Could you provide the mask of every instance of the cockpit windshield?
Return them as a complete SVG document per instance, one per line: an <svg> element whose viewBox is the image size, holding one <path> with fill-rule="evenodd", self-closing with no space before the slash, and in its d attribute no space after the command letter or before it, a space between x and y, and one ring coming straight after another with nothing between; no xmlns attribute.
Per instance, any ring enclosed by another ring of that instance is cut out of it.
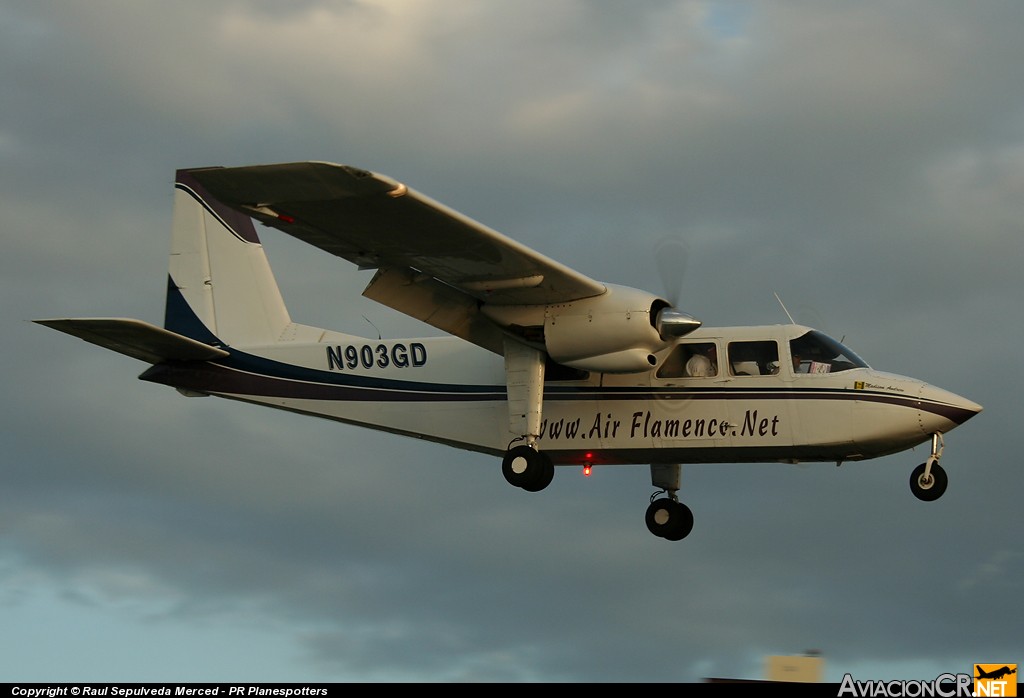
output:
<svg viewBox="0 0 1024 698"><path fill-rule="evenodd" d="M852 351L839 342L817 330L812 330L801 336L790 341L790 347L795 373L832 373L859 368L868 368L867 364Z"/></svg>

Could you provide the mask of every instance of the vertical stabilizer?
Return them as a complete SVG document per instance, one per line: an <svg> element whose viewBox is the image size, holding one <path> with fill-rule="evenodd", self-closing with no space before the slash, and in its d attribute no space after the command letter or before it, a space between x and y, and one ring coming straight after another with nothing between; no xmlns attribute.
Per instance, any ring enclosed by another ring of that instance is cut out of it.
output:
<svg viewBox="0 0 1024 698"><path fill-rule="evenodd" d="M165 328L204 342L218 341L229 345L264 344L277 342L291 321L251 218L229 208L212 197L187 170L180 170L176 176L171 248L165 317Z"/></svg>

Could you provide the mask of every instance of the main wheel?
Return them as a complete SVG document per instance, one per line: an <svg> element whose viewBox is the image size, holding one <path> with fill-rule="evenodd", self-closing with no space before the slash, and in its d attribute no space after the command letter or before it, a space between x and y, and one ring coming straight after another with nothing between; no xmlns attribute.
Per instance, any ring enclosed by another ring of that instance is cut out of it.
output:
<svg viewBox="0 0 1024 698"><path fill-rule="evenodd" d="M542 451L536 452L540 462L536 480L530 482L529 484L523 485L523 489L530 492L537 492L543 490L553 481L554 473L554 466L549 456Z"/></svg>
<svg viewBox="0 0 1024 698"><path fill-rule="evenodd" d="M682 540L692 531L693 523L693 515L689 507L682 503L666 498L661 498L653 501L646 512L645 521L650 532L657 536L674 541Z"/></svg>
<svg viewBox="0 0 1024 698"><path fill-rule="evenodd" d="M948 479L944 470L936 463L931 466L930 477L925 478L926 463L922 463L914 469L910 478L910 488L915 497L923 501L933 501L942 496L948 486Z"/></svg>
<svg viewBox="0 0 1024 698"><path fill-rule="evenodd" d="M504 457L502 464L502 472L506 480L511 484L529 491L538 491L545 488L553 480L554 467L548 456L527 445L520 445L509 450Z"/></svg>

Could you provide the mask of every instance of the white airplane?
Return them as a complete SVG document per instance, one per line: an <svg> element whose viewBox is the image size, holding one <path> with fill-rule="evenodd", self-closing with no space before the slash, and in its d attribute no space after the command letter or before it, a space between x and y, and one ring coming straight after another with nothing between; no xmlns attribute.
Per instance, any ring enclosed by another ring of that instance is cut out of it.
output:
<svg viewBox="0 0 1024 698"><path fill-rule="evenodd" d="M944 434L983 410L974 402L916 379L875 371L843 344L816 330L795 324L711 328L646 291L599 282L544 256L386 176L343 165L305 162L247 167L179 170L176 177L172 242L164 327L124 318L66 318L35 321L153 365L139 378L173 387L186 396L215 395L413 437L502 458L505 480L531 493L547 487L557 466L591 467L618 464L649 464L654 493L646 513L647 526L656 536L679 541L693 529L692 511L678 499L681 463L859 461L898 452L931 441L930 456L913 470L909 483L914 496L928 502L944 494L948 479L940 464ZM298 324L290 318L253 224L253 218L367 269L377 269L363 295L444 331L451 336L392 340L375 339Z"/></svg>

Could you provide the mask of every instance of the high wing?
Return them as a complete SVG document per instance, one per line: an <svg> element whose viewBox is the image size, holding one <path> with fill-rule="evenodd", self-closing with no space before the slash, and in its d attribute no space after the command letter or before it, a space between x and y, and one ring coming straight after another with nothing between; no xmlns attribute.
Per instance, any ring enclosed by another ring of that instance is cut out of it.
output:
<svg viewBox="0 0 1024 698"><path fill-rule="evenodd" d="M297 238L365 268L378 269L363 295L496 352L502 353L502 330L478 313L479 305L548 305L604 294L606 286L547 257L385 176L349 166L319 162L302 162L231 168L201 168L188 171L208 193L226 205Z"/></svg>

